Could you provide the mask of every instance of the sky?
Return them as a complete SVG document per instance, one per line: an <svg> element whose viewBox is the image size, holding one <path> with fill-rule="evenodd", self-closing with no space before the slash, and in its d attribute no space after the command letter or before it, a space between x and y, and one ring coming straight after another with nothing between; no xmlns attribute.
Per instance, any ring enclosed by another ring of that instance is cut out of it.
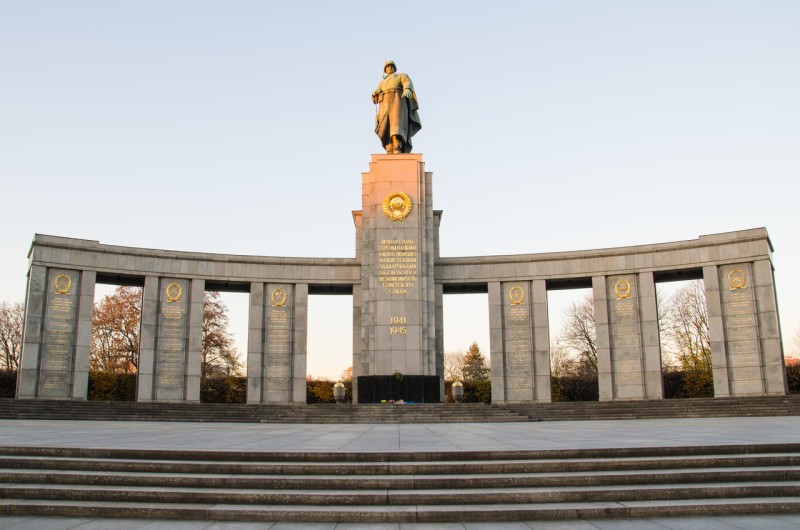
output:
<svg viewBox="0 0 800 530"><path fill-rule="evenodd" d="M23 301L28 249L35 232L137 247L268 256L353 257L355 245L351 211L360 209L361 175L381 146L373 131L374 107L369 99L389 58L414 81L423 127L413 143L433 175L434 208L444 210L440 246L442 256L498 255L591 249L694 239L700 235L766 226L772 239L782 328L786 346L800 329L800 239L797 235L800 122L800 3L793 0L589 1L447 1L402 3L295 1L0 1L0 176L4 221L0 235L0 301ZM474 322L484 302L446 302L445 350L466 348L477 336ZM318 337L342 351L349 331L339 309L311 309L322 316Z"/></svg>

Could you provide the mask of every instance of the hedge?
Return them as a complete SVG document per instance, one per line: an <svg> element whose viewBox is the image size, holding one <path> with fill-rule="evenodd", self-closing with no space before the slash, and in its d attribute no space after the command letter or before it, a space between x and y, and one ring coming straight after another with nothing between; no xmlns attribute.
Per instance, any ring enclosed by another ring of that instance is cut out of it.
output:
<svg viewBox="0 0 800 530"><path fill-rule="evenodd" d="M491 403L491 381L487 380L483 381L462 381L464 392L463 403ZM446 402L453 403L452 392L452 381L446 381L445 386Z"/></svg>
<svg viewBox="0 0 800 530"><path fill-rule="evenodd" d="M203 403L238 403L242 404L246 403L247 385L247 377L239 376L226 376L222 377L201 378L200 395L200 401Z"/></svg>
<svg viewBox="0 0 800 530"><path fill-rule="evenodd" d="M87 400L92 401L136 401L136 395L137 373L119 373L99 371L90 371L89 376L88 391Z"/></svg>
<svg viewBox="0 0 800 530"><path fill-rule="evenodd" d="M0 398L15 398L16 388L16 378L17 374L16 371L8 370L0 370Z"/></svg>

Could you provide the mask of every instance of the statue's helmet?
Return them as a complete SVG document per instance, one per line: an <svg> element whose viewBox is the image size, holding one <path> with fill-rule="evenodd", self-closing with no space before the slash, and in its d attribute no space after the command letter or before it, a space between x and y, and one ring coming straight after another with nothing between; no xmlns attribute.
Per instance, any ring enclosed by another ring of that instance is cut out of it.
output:
<svg viewBox="0 0 800 530"><path fill-rule="evenodd" d="M387 60L384 64L383 71L385 72L387 66L391 65L394 69L396 72L397 70L397 68L395 63L391 60Z"/></svg>

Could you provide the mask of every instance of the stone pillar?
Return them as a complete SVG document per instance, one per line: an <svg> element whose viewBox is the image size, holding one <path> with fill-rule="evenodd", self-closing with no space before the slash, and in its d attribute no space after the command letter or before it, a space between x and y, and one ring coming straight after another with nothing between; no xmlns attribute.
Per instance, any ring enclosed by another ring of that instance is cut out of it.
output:
<svg viewBox="0 0 800 530"><path fill-rule="evenodd" d="M434 378L444 375L431 372L435 364L435 296L433 270L435 228L431 203L431 173L424 173L424 163L420 154L373 155L369 173L363 173L361 273L362 374L359 380L359 402L374 402L382 399L402 399L419 402L438 402L440 398L440 382ZM364 385L371 385L369 393Z"/></svg>
<svg viewBox="0 0 800 530"><path fill-rule="evenodd" d="M40 356L43 340L43 333L47 292L47 268L34 265L29 268L26 295L23 329L23 337L22 352L19 367L16 393L16 397L20 399L32 399L38 397L37 389L39 378Z"/></svg>
<svg viewBox="0 0 800 530"><path fill-rule="evenodd" d="M201 279L192 279L191 284L190 314L188 338L188 348L186 360L185 400L191 402L200 402L200 384L202 375L203 335L205 280Z"/></svg>
<svg viewBox="0 0 800 530"><path fill-rule="evenodd" d="M158 277L152 276L145 276L142 298L142 305L140 331L138 378L137 383L137 401L153 401L155 385L155 357L159 310L159 296L160 282Z"/></svg>
<svg viewBox="0 0 800 530"><path fill-rule="evenodd" d="M534 280L531 285L533 314L534 360L534 399L538 402L552 402L551 389L550 340L549 335L548 308L546 280Z"/></svg>
<svg viewBox="0 0 800 530"><path fill-rule="evenodd" d="M663 389L662 366L656 288L652 272L638 274L639 298L641 313L641 322L642 342L644 362L643 367L644 373L645 399L663 399Z"/></svg>
<svg viewBox="0 0 800 530"><path fill-rule="evenodd" d="M503 309L502 305L503 299L501 283L497 282L489 282L488 287L489 319L490 329L490 343L491 385L492 403L506 403L505 370L505 360L506 356L503 337Z"/></svg>
<svg viewBox="0 0 800 530"><path fill-rule="evenodd" d="M247 404L256 404L262 402L262 380L264 333L264 283L251 283L250 288L248 336L247 381Z"/></svg>
<svg viewBox="0 0 800 530"><path fill-rule="evenodd" d="M769 277L771 273L764 270L768 265L759 264L760 271L757 278L753 275L754 263L739 263L718 267L722 305L722 313L731 397L760 396L771 393L784 394L783 378L778 372L783 365L781 348L774 343L780 340L780 332L777 323L777 307L774 302L774 287ZM756 289L764 299L756 300ZM764 352L761 346L767 346L771 351ZM763 311L758 305L759 300L764 303ZM768 366L771 372L767 373Z"/></svg>
<svg viewBox="0 0 800 530"><path fill-rule="evenodd" d="M644 367L638 279L637 275L608 276L607 287L607 295L609 314L613 393L615 400L641 400L645 398Z"/></svg>
<svg viewBox="0 0 800 530"><path fill-rule="evenodd" d="M266 285L264 319L264 338L262 368L262 392L261 401L267 403L290 403L293 399L292 387L293 375L293 345L295 290L293 285L287 284L271 284Z"/></svg>
<svg viewBox="0 0 800 530"><path fill-rule="evenodd" d="M610 325L607 294L607 281L605 276L594 276L592 280L596 337L599 401L612 401L614 397L614 386L612 370Z"/></svg>
<svg viewBox="0 0 800 530"><path fill-rule="evenodd" d="M362 338L361 309L361 290L358 285L353 287L353 306L352 310L353 316L352 342L353 346L352 371L352 403L358 403L358 376L362 375Z"/></svg>
<svg viewBox="0 0 800 530"><path fill-rule="evenodd" d="M88 347L91 336L91 313L93 306L94 274L65 269L32 267L29 276L29 284L26 305L26 317L18 394L19 398L64 399L86 399L88 380ZM79 372L76 386L76 368Z"/></svg>
<svg viewBox="0 0 800 530"><path fill-rule="evenodd" d="M703 267L703 277L709 327L714 393L714 397L730 397L731 388L728 374L727 351L725 336L725 329L722 310L722 298L720 286L718 267L713 265Z"/></svg>
<svg viewBox="0 0 800 530"><path fill-rule="evenodd" d="M444 374L444 332L443 303L443 284L435 284L435 297L436 301L435 314L435 332L434 330L435 342L434 349L435 353L435 357L433 366L428 368L431 373ZM445 382L444 377L440 377L440 400L445 401Z"/></svg>
<svg viewBox="0 0 800 530"><path fill-rule="evenodd" d="M534 346L533 327L533 315L531 299L531 282L524 281L520 282L502 282L503 301L502 305L503 331L503 350L505 354L505 382L506 400L510 402L530 402L535 399L534 384L535 376L533 350Z"/></svg>
<svg viewBox="0 0 800 530"><path fill-rule="evenodd" d="M82 271L80 285L80 296L78 302L78 309L75 348L75 357L73 369L72 399L87 400L91 340L93 317L96 276L96 271Z"/></svg>
<svg viewBox="0 0 800 530"><path fill-rule="evenodd" d="M305 404L307 400L306 394L307 350L308 306L308 284L295 284L294 291L292 349L292 361L291 402L298 404Z"/></svg>
<svg viewBox="0 0 800 530"><path fill-rule="evenodd" d="M183 401L187 399L186 389L187 375L187 360L188 356L191 298L194 293L189 279L160 278L158 305L159 309L156 345L154 359L154 378L153 401Z"/></svg>
<svg viewBox="0 0 800 530"><path fill-rule="evenodd" d="M787 394L787 387L784 354L780 327L773 268L770 260L762 260L754 263L753 268L758 324L766 394L773 395Z"/></svg>

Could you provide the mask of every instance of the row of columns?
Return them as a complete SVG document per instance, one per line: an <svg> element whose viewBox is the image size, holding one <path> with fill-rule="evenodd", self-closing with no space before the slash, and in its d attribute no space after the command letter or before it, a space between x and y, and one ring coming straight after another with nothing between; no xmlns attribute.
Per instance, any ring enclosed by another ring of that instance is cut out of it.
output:
<svg viewBox="0 0 800 530"><path fill-rule="evenodd" d="M17 386L17 397L25 399L87 399L88 380L96 272L43 267L34 265L29 272L23 335L23 350ZM181 402L199 402L203 347L203 321L205 280L147 276L143 280L137 395L137 401ZM250 284L250 299L247 362L247 403L306 403L306 365L308 284L257 283Z"/></svg>
<svg viewBox="0 0 800 530"><path fill-rule="evenodd" d="M785 369L772 265L768 259L753 262L703 267L703 277L708 312L715 397L781 395L786 393ZM656 287L652 271L628 274L594 276L591 280L594 305L599 395L600 401L663 399L662 368ZM525 281L495 282L489 284L492 402L551 402L547 288L545 279Z"/></svg>

